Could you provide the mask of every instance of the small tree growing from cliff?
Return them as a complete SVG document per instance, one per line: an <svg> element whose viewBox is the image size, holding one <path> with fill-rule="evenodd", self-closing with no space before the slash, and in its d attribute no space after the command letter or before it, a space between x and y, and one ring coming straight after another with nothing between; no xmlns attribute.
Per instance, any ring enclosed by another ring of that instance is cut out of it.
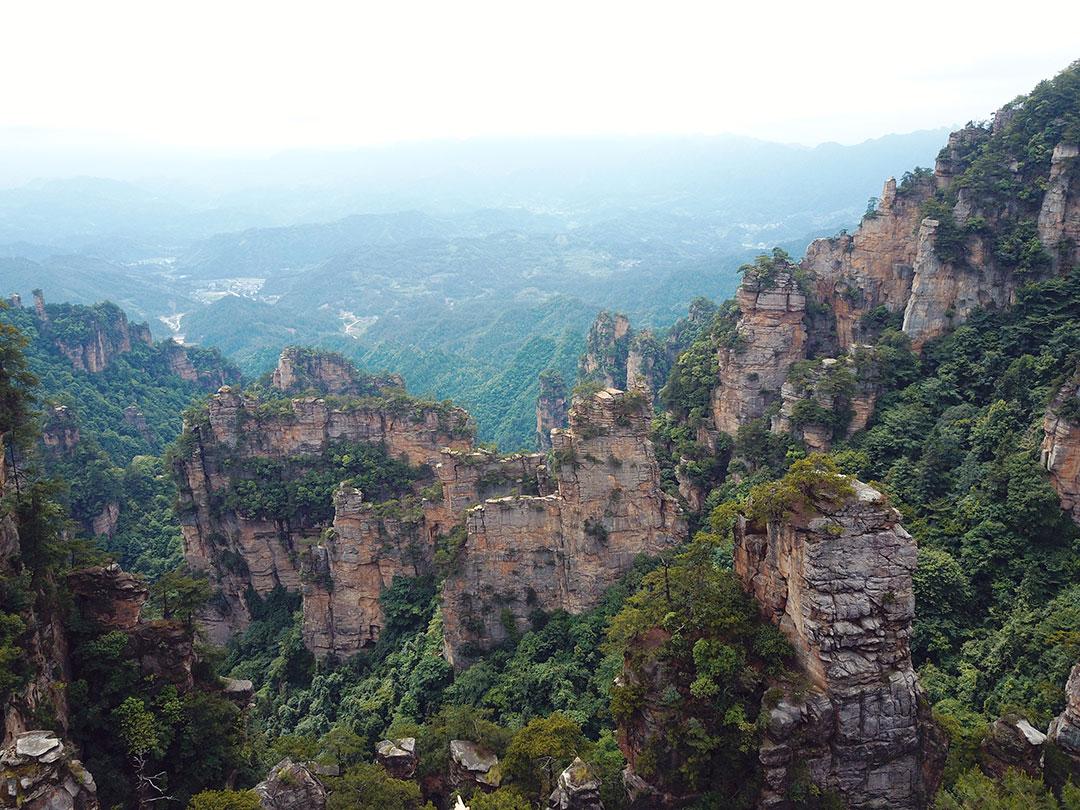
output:
<svg viewBox="0 0 1080 810"><path fill-rule="evenodd" d="M812 454L793 463L787 474L778 480L752 487L745 512L750 519L761 522L779 519L805 508L814 507L818 508L836 506L854 495L854 488L849 478L841 474L834 458L824 454Z"/></svg>

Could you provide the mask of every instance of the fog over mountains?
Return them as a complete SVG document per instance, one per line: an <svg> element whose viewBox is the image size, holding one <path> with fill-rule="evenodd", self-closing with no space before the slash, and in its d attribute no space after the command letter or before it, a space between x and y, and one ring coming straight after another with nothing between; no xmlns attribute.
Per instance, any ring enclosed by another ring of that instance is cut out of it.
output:
<svg viewBox="0 0 1080 810"><path fill-rule="evenodd" d="M77 150L26 132L0 132L0 142L21 148L0 150L0 287L7 293L42 288L48 300L90 303L108 298L150 324L155 335L221 347L249 374L268 369L283 345L308 342L343 351L366 368L401 371L413 392L455 398L478 416L481 436L512 448L528 441L537 373L550 365L572 375L584 331L598 309L619 309L640 326L670 324L697 294L721 300L734 290L739 264L776 244L798 255L812 238L856 225L870 196L880 193L880 179L918 165L931 165L946 131L938 130L888 136L853 146L826 144L811 148L735 137L446 141L347 151L296 151L247 159L84 147Z"/></svg>

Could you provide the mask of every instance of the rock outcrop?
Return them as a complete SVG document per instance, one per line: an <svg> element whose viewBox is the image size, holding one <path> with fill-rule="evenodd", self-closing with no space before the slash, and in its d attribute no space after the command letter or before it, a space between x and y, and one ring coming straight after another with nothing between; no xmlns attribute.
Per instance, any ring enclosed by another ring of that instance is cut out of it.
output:
<svg viewBox="0 0 1080 810"><path fill-rule="evenodd" d="M804 319L807 298L792 275L782 271L774 280L763 282L748 274L740 286L737 296L740 313L734 341L718 350L718 384L712 395L712 415L715 428L734 436L740 426L763 415L768 405L780 396L780 390L793 363L805 357L807 334Z"/></svg>
<svg viewBox="0 0 1080 810"><path fill-rule="evenodd" d="M0 754L0 807L27 810L98 810L96 786L92 777L72 754L72 750L50 731L34 730L21 733Z"/></svg>
<svg viewBox="0 0 1080 810"><path fill-rule="evenodd" d="M80 569L72 572L67 577L68 586L74 597L83 617L93 622L104 631L118 630L127 631L133 630L139 622L142 608L149 597L149 589L142 578L122 570L118 564Z"/></svg>
<svg viewBox="0 0 1080 810"><path fill-rule="evenodd" d="M132 351L133 345L140 343L150 346L154 344L147 324L130 324L124 311L110 302L89 307L65 304L46 307L43 298L35 296L35 309L41 328L52 339L55 346L70 362L74 370L100 374L117 357Z"/></svg>
<svg viewBox="0 0 1080 810"><path fill-rule="evenodd" d="M221 386L238 383L240 376L232 366L223 362L216 354L212 355L213 362L196 365L191 358L192 349L169 339L161 344L161 352L171 372L185 381L193 383L207 391L217 391Z"/></svg>
<svg viewBox="0 0 1080 810"><path fill-rule="evenodd" d="M236 470L247 464L266 460L297 461L296 475L337 441L383 446L389 456L432 468L442 461L442 448L470 451L473 436L467 412L460 409L424 405L400 396L386 400L350 399L335 404L313 397L265 401L240 394L227 387L210 398L204 421L186 426L182 443L187 452L176 461L180 495L180 518L187 560L194 568L208 571L221 594L217 608L203 618L211 638L220 643L248 624L250 617L244 594L250 589L262 597L278 586L295 591L301 590L302 549L318 543L331 521L297 519L289 521L243 513L225 504Z"/></svg>
<svg viewBox="0 0 1080 810"><path fill-rule="evenodd" d="M629 319L623 314L612 315L609 311L602 311L597 316L586 337L586 350L579 361L579 379L595 381L603 386L626 389L627 359L630 345L633 335Z"/></svg>
<svg viewBox="0 0 1080 810"><path fill-rule="evenodd" d="M840 504L819 504L813 509L803 509L788 520L759 526L742 519L737 523L734 562L736 574L759 604L763 617L779 627L793 645L798 663L809 684L799 695L788 689L770 709L760 756L765 785L760 798L760 807L783 807L797 766L805 764L815 785L835 792L851 808L891 807L904 810L925 807L936 790L944 759L944 736L931 719L912 666L909 645L914 608L912 577L916 562L916 544L899 522L899 515L877 490L853 480L854 494Z"/></svg>
<svg viewBox="0 0 1080 810"><path fill-rule="evenodd" d="M1053 151L1048 181L1037 222L1039 238L1050 255L1052 266L1055 271L1068 270L1080 263L1080 170L1080 145L1059 143Z"/></svg>
<svg viewBox="0 0 1080 810"><path fill-rule="evenodd" d="M470 740L450 740L450 770L449 779L451 787L458 788L469 786L489 792L497 789L501 781L498 769L499 760L495 753Z"/></svg>
<svg viewBox="0 0 1080 810"><path fill-rule="evenodd" d="M521 495L486 500L465 512L467 537L444 584L442 598L444 626L448 659L458 667L466 665L474 651L490 648L512 633L528 628L532 613L560 609L575 613L594 607L605 589L626 572L639 554L655 554L684 540L687 528L674 499L660 490L659 470L648 434L652 409L645 394L606 389L573 404L568 431L554 430L552 437L558 489L553 494Z"/></svg>
<svg viewBox="0 0 1080 810"><path fill-rule="evenodd" d="M325 810L327 802L327 791L322 783L307 765L295 763L290 759L286 758L273 767L264 781L259 783L254 789L258 796L263 810Z"/></svg>
<svg viewBox="0 0 1080 810"><path fill-rule="evenodd" d="M604 810L600 794L601 782L591 771L586 763L576 756L573 761L560 775L555 789L548 799L548 810Z"/></svg>
<svg viewBox="0 0 1080 810"><path fill-rule="evenodd" d="M1047 736L1048 742L1054 745L1068 759L1074 780L1080 780L1080 663L1072 669L1065 688L1066 705L1064 711L1051 722Z"/></svg>
<svg viewBox="0 0 1080 810"><path fill-rule="evenodd" d="M1080 370L1058 392L1046 412L1043 422L1043 440L1041 448L1041 463L1049 474L1050 483L1058 494L1062 509L1071 515L1074 521L1080 524Z"/></svg>
<svg viewBox="0 0 1080 810"><path fill-rule="evenodd" d="M991 724L980 746L978 757L980 767L991 778L1000 779L1008 769L1020 770L1035 779L1041 779L1043 772L1043 748L1048 736L1032 726L1025 718L1010 714L998 719Z"/></svg>
<svg viewBox="0 0 1080 810"><path fill-rule="evenodd" d="M321 394L361 396L374 396L388 389L404 389L404 380L398 375L375 376L363 374L346 358L337 353L300 347L287 347L282 352L271 378L271 387L285 393L300 394L313 391Z"/></svg>
<svg viewBox="0 0 1080 810"><path fill-rule="evenodd" d="M409 737L405 738L382 740L376 745L376 761L385 768L393 778L404 780L410 779L415 776L419 761L416 752L416 738Z"/></svg>
<svg viewBox="0 0 1080 810"><path fill-rule="evenodd" d="M59 405L49 409L42 431L42 440L47 452L60 456L65 456L71 453L80 442L80 431L77 417L67 406Z"/></svg>
<svg viewBox="0 0 1080 810"><path fill-rule="evenodd" d="M385 623L379 597L392 583L395 576L410 578L431 573L434 549L422 529L423 515L419 508L409 510L406 505L379 508L363 501L362 492L352 487L341 487L334 496L334 520L332 528L318 544L310 548L303 558L303 637L306 647L320 657L332 653L345 658L375 644Z"/></svg>
<svg viewBox="0 0 1080 810"><path fill-rule="evenodd" d="M558 372L548 370L539 376L539 391L536 409L536 448L542 452L549 450L551 446L550 434L553 429L564 428L568 425L568 411L570 399L564 380Z"/></svg>

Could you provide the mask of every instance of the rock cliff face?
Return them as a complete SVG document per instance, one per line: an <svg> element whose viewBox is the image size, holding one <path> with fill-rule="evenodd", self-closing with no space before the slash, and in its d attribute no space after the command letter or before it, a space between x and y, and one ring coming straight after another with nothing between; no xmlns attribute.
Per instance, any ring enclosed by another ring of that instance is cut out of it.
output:
<svg viewBox="0 0 1080 810"><path fill-rule="evenodd" d="M895 179L887 180L875 215L864 219L854 233L814 241L807 250L801 266L814 278L814 294L819 300L829 302L835 321L837 348L843 352L866 337L860 322L862 316L880 306L891 312L903 312L910 292L914 271L917 241L914 237L923 218L921 207L933 193L933 180L923 178L898 193Z"/></svg>
<svg viewBox="0 0 1080 810"><path fill-rule="evenodd" d="M391 375L379 377L361 374L347 359L337 353L298 347L288 347L282 351L271 379L271 386L280 391L297 394L314 391L324 394L362 396L377 395L380 391L391 388L404 389L404 382L399 376Z"/></svg>
<svg viewBox="0 0 1080 810"><path fill-rule="evenodd" d="M1068 758L1075 779L1080 779L1080 664L1077 664L1072 670L1066 686L1066 706L1062 714L1052 721L1047 735L1049 742L1055 745Z"/></svg>
<svg viewBox="0 0 1080 810"><path fill-rule="evenodd" d="M564 380L558 372L549 371L541 374L539 378L539 391L536 409L536 448L542 452L551 449L550 433L553 429L566 427L568 423L568 409L570 400Z"/></svg>
<svg viewBox="0 0 1080 810"><path fill-rule="evenodd" d="M306 765L294 763L288 757L271 769L266 779L254 788L263 810L324 810L327 803L327 791L321 782Z"/></svg>
<svg viewBox="0 0 1080 810"><path fill-rule="evenodd" d="M0 807L27 810L98 810L97 792L94 780L77 759L73 758L71 749L50 731L34 730L19 734L0 754Z"/></svg>
<svg viewBox="0 0 1080 810"><path fill-rule="evenodd" d="M734 345L721 347L718 352L719 377L712 398L713 423L717 430L734 435L740 426L763 415L767 406L778 397L791 365L805 356L807 335L804 320L806 298L793 277L785 272L766 285L747 277L739 288L737 299L740 313Z"/></svg>
<svg viewBox="0 0 1080 810"><path fill-rule="evenodd" d="M125 313L117 306L110 304L79 308L76 317L78 324L72 328L62 328L58 313L50 312L50 307L45 306L43 298L35 296L35 305L41 327L52 336L55 346L71 363L74 370L99 373L109 366L115 357L130 352L134 343L142 343L152 347L153 342L149 327L145 324L130 324ZM74 307L65 306L65 314Z"/></svg>
<svg viewBox="0 0 1080 810"><path fill-rule="evenodd" d="M628 318L622 314L614 314L604 311L597 316L586 337L586 351L579 362L579 377L583 379L594 380L602 385L621 389L626 388L627 358L633 334Z"/></svg>
<svg viewBox="0 0 1080 810"><path fill-rule="evenodd" d="M161 344L161 352L171 372L185 381L195 383L207 391L215 391L223 386L239 382L239 375L231 366L218 362L198 368L192 361L188 348L170 339Z"/></svg>
<svg viewBox="0 0 1080 810"><path fill-rule="evenodd" d="M303 582L303 636L306 647L320 657L330 653L346 657L377 642L384 620L379 598L383 590L391 585L395 576L417 577L431 572L434 548L422 531L423 515L419 509L409 511L400 507L390 514L382 513L374 505L364 502L360 490L343 486L334 496L335 513L332 529L322 541L305 554L301 578Z"/></svg>
<svg viewBox="0 0 1080 810"><path fill-rule="evenodd" d="M798 763L807 765L813 783L839 794L849 808L924 808L935 792L943 764L944 738L931 719L911 663L909 644L914 608L912 576L916 561L916 544L899 523L899 516L877 491L855 480L855 494L841 505L804 510L787 521L755 526L742 519L736 527L735 570L747 590L757 599L764 617L779 627L791 642L811 688L800 696L789 691L770 709L760 760L766 778L760 807L783 807Z"/></svg>
<svg viewBox="0 0 1080 810"><path fill-rule="evenodd" d="M80 441L80 432L77 417L67 406L59 405L49 410L42 431L42 440L47 452L62 456L67 455L73 451Z"/></svg>
<svg viewBox="0 0 1080 810"><path fill-rule="evenodd" d="M69 574L67 580L69 589L79 605L83 617L93 621L104 630L114 630L131 631L139 622L142 608L149 597L149 588L141 578L124 571L115 564L80 569Z"/></svg>
<svg viewBox="0 0 1080 810"><path fill-rule="evenodd" d="M1044 416L1043 427L1044 436L1041 448L1042 465L1048 471L1051 484L1058 494L1063 509L1071 515L1076 522L1080 524L1080 370L1058 392Z"/></svg>
<svg viewBox="0 0 1080 810"><path fill-rule="evenodd" d="M1038 233L1041 241L1050 254L1052 265L1055 271L1066 270L1080 263L1080 145L1061 143L1056 146L1053 153L1048 182L1038 218Z"/></svg>
<svg viewBox="0 0 1080 810"><path fill-rule="evenodd" d="M468 414L461 410L422 406L404 399L381 402L350 400L337 406L314 397L266 402L224 388L208 401L205 421L186 427L182 442L187 451L176 463L180 494L180 517L187 560L193 567L208 571L220 593L219 608L203 618L212 639L221 642L248 624L250 617L244 596L249 588L262 597L278 586L295 591L301 589L301 549L318 542L330 522L275 519L243 514L225 503L231 484L230 472L251 461L313 458L324 452L333 443L343 441L383 446L391 457L405 459L410 465L438 465L445 447L467 452L472 444Z"/></svg>
<svg viewBox="0 0 1080 810"><path fill-rule="evenodd" d="M686 527L674 500L660 490L659 471L648 435L651 408L644 394L607 389L573 405L568 430L552 432L553 454L557 464L557 492L545 495L520 495L485 501L466 511L467 539L443 587L442 604L448 659L458 667L466 665L474 652L497 644L512 631L528 628L530 616L535 610L580 612L595 605L604 591L628 569L638 553L655 554L685 539Z"/></svg>

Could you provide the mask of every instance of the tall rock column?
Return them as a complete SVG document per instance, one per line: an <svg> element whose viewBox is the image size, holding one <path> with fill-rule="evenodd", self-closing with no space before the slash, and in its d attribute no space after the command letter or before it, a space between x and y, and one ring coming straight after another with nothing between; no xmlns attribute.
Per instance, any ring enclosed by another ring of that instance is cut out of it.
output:
<svg viewBox="0 0 1080 810"><path fill-rule="evenodd" d="M557 371L547 370L539 375L539 391L536 408L536 447L542 452L551 449L551 430L565 427L568 423L568 409L570 400L564 380Z"/></svg>
<svg viewBox="0 0 1080 810"><path fill-rule="evenodd" d="M1066 687L1066 706L1063 712L1051 722L1048 733L1049 742L1056 746L1067 758L1074 780L1080 780L1080 663L1072 668Z"/></svg>
<svg viewBox="0 0 1080 810"><path fill-rule="evenodd" d="M1060 389L1044 415L1043 426L1044 436L1041 448L1041 463L1049 474L1051 485L1058 494L1063 509L1070 514L1075 522L1080 523L1080 369L1068 382Z"/></svg>
<svg viewBox="0 0 1080 810"><path fill-rule="evenodd" d="M1080 145L1060 143L1054 148L1048 183L1038 218L1038 231L1040 240L1050 253L1052 266L1055 271L1067 270L1080 262Z"/></svg>
<svg viewBox="0 0 1080 810"><path fill-rule="evenodd" d="M556 494L506 497L487 500L465 511L467 538L443 586L442 605L448 659L457 667L465 666L478 651L491 648L514 633L526 630L535 611L565 610L575 614L597 605L605 589L622 577L639 554L655 554L685 539L687 528L674 499L661 490L659 468L648 434L653 409L644 393L606 389L576 402L570 411L568 430L554 430L552 437L558 483Z"/></svg>
<svg viewBox="0 0 1080 810"><path fill-rule="evenodd" d="M737 299L741 313L732 345L721 347L718 352L719 380L712 396L712 411L715 428L734 436L740 426L762 416L770 403L778 397L791 365L805 356L807 334L803 319L806 308L806 298L791 274L782 271L772 282L763 283L747 276L738 290Z"/></svg>
<svg viewBox="0 0 1080 810"><path fill-rule="evenodd" d="M765 776L760 808L787 807L787 792L803 765L814 783L839 795L848 808L924 809L937 788L946 748L942 733L931 720L912 665L909 645L914 609L912 574L916 564L916 545L882 494L853 479L854 493L841 503L816 503L784 520L757 526L742 518L736 528L734 569L747 590L757 599L764 617L779 627L791 642L810 688L800 694L789 688L770 708L760 759Z"/></svg>

